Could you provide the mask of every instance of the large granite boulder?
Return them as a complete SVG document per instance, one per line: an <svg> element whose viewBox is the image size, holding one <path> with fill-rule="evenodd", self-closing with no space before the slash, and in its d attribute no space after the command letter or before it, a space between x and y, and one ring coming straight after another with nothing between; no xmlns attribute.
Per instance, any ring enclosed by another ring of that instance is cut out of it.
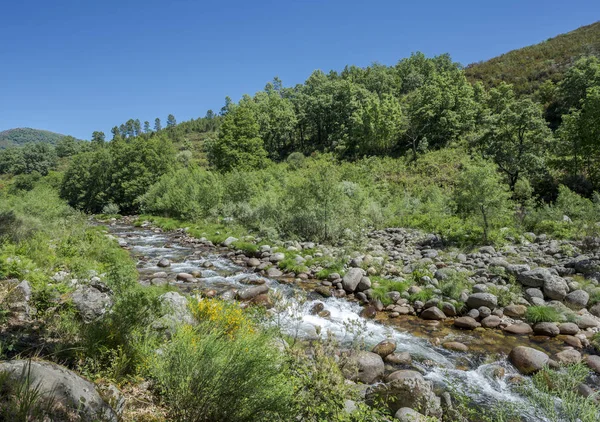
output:
<svg viewBox="0 0 600 422"><path fill-rule="evenodd" d="M14 360L0 363L0 372L7 373L9 378L16 381L22 381L28 378L31 388L36 388L43 397L51 400L85 420L94 421L117 422L117 416L115 412L101 397L92 383L64 367L50 362L41 361ZM50 419L58 421L63 418L54 418Z"/></svg>

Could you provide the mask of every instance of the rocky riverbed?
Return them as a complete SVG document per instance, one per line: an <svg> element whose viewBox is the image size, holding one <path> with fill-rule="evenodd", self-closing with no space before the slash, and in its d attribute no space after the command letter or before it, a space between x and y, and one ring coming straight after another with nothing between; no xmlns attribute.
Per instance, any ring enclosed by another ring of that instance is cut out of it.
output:
<svg viewBox="0 0 600 422"><path fill-rule="evenodd" d="M236 249L237 238L229 238L217 245L203 238L193 238L183 230L166 232L145 221L137 228L125 220L108 224L111 234L137 258L141 284L172 284L182 293L170 292L165 299L179 309L176 319L187 319L183 295L218 296L226 300L239 300L248 306L255 304L270 308L283 330L304 340L312 340L332 332L344 346L359 338L368 350L352 358L360 373L353 381L372 386L363 390L367 401L380 400L390 395L403 396L402 389L410 389L414 401L391 410L401 412L404 407L418 409L435 417L441 410L439 396L449 384L458 388L484 406L500 400L513 401L523 407L527 420L537 420L525 399L513 390L512 384L546 365L555 366L584 360L596 374L600 373L600 358L589 343L600 328L600 304L589 304L600 291L600 256L594 240L583 243L551 240L541 236L528 235L519 242L499 250L488 246L469 253L446 248L438 237L407 229L388 229L371 233L364 251L347 254L343 275L333 272L324 279L316 279L324 270L323 265L310 265L315 257L341 255L337 248L309 243L289 242L266 245L258 239L247 239L260 245L254 253ZM546 306L555 308L563 321L528 323L525 316L530 306ZM458 272L466 287L452 297L445 296L444 282ZM385 279L405 284L406 291L385 291L384 301L375 292ZM304 271L295 274L279 264L291 256ZM598 375L591 375L584 390L589 394L599 389Z"/></svg>
<svg viewBox="0 0 600 422"><path fill-rule="evenodd" d="M188 306L188 298L218 297L245 306L261 306L267 309L269 324L276 324L285 334L307 344L331 335L337 339L339 361L348 379L367 403L385 403L400 421L420 417L416 411L437 418L455 414L449 389L462 393L485 409L507 402L518 407L524 421L545 420L518 387L530 383L528 376L547 366L555 368L583 361L591 373L578 388L580 395L597 395L600 388L600 357L593 343L600 328L600 256L597 239L581 242L557 241L530 234L499 250L487 246L468 252L446 246L438 237L411 230L395 228L371 232L365 244L353 250L305 242L279 242L268 245L264 240L248 237L240 240L230 237L216 244L206 239L191 237L185 229L167 231L132 217L102 222L108 229L108 234L136 260L141 285L170 285L176 289L160 296L167 312L151 325L155 330L168 332L180 322L194 322ZM103 284L103 274L91 274L87 280L72 280L69 273L57 272L52 279L74 286L68 298L84 321L91 324L105 316L114 303L113 293ZM35 310L30 306L31 290L26 280L3 280L2 284L10 288L8 328L24 347L43 348L43 344L35 344ZM122 411L124 401L118 390L109 384L111 394L93 397L105 411L115 418ZM85 389L86 381L64 368L49 365L36 367L40 377L59 380L63 376ZM79 400L78 387L65 389L64 400ZM539 322L532 322L532 309L544 310ZM357 404L348 400L347 411L351 411Z"/></svg>

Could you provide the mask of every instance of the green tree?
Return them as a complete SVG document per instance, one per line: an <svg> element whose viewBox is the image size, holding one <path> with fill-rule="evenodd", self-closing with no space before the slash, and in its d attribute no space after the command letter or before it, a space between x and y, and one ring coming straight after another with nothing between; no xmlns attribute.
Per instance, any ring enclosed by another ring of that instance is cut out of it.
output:
<svg viewBox="0 0 600 422"><path fill-rule="evenodd" d="M487 110L482 120L482 131L475 141L475 145L484 158L492 159L507 177L511 192L522 175L527 175L531 176L545 169L545 159L552 136L551 132L544 118L541 106L529 99L516 99L512 86L503 83L490 91L487 106Z"/></svg>
<svg viewBox="0 0 600 422"><path fill-rule="evenodd" d="M76 155L71 162L64 175L60 191L61 197L66 200L69 204L75 208L91 212L100 212L104 205L108 204L111 200L111 190L112 172L113 166L112 157L108 148L101 148L93 151Z"/></svg>
<svg viewBox="0 0 600 422"><path fill-rule="evenodd" d="M14 168L14 173L19 174L37 172L43 176L47 175L50 170L55 168L57 163L57 157L54 147L48 144L38 143L34 144L26 144L22 150L22 162Z"/></svg>
<svg viewBox="0 0 600 422"><path fill-rule="evenodd" d="M580 108L581 104L585 97L588 89L595 86L600 86L600 58L593 56L580 58L574 65L569 68L564 77L558 86L558 99L563 114L568 112L571 108Z"/></svg>
<svg viewBox="0 0 600 422"><path fill-rule="evenodd" d="M431 148L435 149L444 147L457 140L471 129L476 112L476 106L473 100L473 88L467 81L461 69L454 67L449 70L442 69L429 78L422 82L410 82L418 87L410 92L406 98L408 104L407 111L407 122L406 141L415 159L418 152Z"/></svg>
<svg viewBox="0 0 600 422"><path fill-rule="evenodd" d="M160 118L157 117L155 120L154 125L154 130L155 132L159 132L162 128Z"/></svg>
<svg viewBox="0 0 600 422"><path fill-rule="evenodd" d="M220 111L220 115L223 116L227 115L231 109L234 105L233 101L232 100L229 96L226 96L225 99L225 103L223 107L222 107Z"/></svg>
<svg viewBox="0 0 600 422"><path fill-rule="evenodd" d="M256 109L255 113L259 126L259 135L262 140L270 158L276 160L280 160L287 156L293 149L295 144L295 135L297 120L293 105L289 99L283 97L280 90L275 89L274 83L270 83L266 86L265 91L258 92L253 99L256 104Z"/></svg>
<svg viewBox="0 0 600 422"><path fill-rule="evenodd" d="M389 153L397 144L405 129L405 121L399 100L391 94L383 94L379 96L372 93L362 101L351 116L351 131L348 148L347 155L354 157L366 155L381 155Z"/></svg>
<svg viewBox="0 0 600 422"><path fill-rule="evenodd" d="M141 135L142 132L141 123L139 119L136 119L134 122L134 135L137 136Z"/></svg>
<svg viewBox="0 0 600 422"><path fill-rule="evenodd" d="M582 175L592 181L596 188L600 187L600 86L588 88L580 110L575 110L570 114L563 116L563 121L558 132L559 137L558 152L563 166L571 175Z"/></svg>
<svg viewBox="0 0 600 422"><path fill-rule="evenodd" d="M174 115L170 114L169 114L167 118L167 128L173 128L176 124L176 120Z"/></svg>
<svg viewBox="0 0 600 422"><path fill-rule="evenodd" d="M112 139L113 140L114 140L120 137L121 137L121 135L119 127L115 126L111 129Z"/></svg>
<svg viewBox="0 0 600 422"><path fill-rule="evenodd" d="M237 168L242 169L255 169L264 167L268 163L267 154L264 148L263 140L259 136L260 129L255 114L251 98L244 98L239 105L233 107L225 116L217 139L208 144L208 154L211 164L220 170L227 171Z"/></svg>
<svg viewBox="0 0 600 422"><path fill-rule="evenodd" d="M92 147L97 148L104 146L105 142L105 136L104 132L100 131L94 131L92 135L92 137L91 141Z"/></svg>
<svg viewBox="0 0 600 422"><path fill-rule="evenodd" d="M0 174L17 174L18 170L24 168L25 166L23 154L23 149L19 147L12 147L12 148L3 149L5 150L0 149Z"/></svg>
<svg viewBox="0 0 600 422"><path fill-rule="evenodd" d="M483 233L483 242L488 243L490 229L497 227L505 221L510 212L509 192L494 164L485 161L469 164L459 176L454 192L454 199L459 214L466 219L473 219L481 226Z"/></svg>
<svg viewBox="0 0 600 422"><path fill-rule="evenodd" d="M71 136L65 136L60 139L57 143L55 149L56 153L58 157L68 157L77 154L80 150L80 145L78 140Z"/></svg>

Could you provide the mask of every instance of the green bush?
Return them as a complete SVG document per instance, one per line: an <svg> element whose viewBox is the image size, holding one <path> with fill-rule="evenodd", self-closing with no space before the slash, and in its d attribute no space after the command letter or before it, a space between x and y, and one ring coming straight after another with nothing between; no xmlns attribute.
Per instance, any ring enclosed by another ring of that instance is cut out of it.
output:
<svg viewBox="0 0 600 422"><path fill-rule="evenodd" d="M531 400L536 407L536 416L542 419L556 421L568 421L597 422L600 409L593 396L585 397L578 392L579 385L585 381L589 374L589 369L582 362L559 370L544 368L533 376L532 385L521 388L521 392Z"/></svg>
<svg viewBox="0 0 600 422"><path fill-rule="evenodd" d="M263 332L247 330L238 332L232 337L221 331L213 329L212 324L202 323L198 327L184 326L179 328L170 341L149 355L147 359L147 373L154 380L170 411L171 421L285 421L293 419L293 384L282 354L272 346L273 337Z"/></svg>
<svg viewBox="0 0 600 422"><path fill-rule="evenodd" d="M140 203L144 212L153 213L183 219L193 220L206 217L215 214L220 205L223 193L220 178L216 174L197 167L188 167L165 175L140 198Z"/></svg>
<svg viewBox="0 0 600 422"><path fill-rule="evenodd" d="M531 306L527 308L525 316L526 320L531 323L544 322L558 322L562 320L562 316L559 311L552 307L548 306Z"/></svg>

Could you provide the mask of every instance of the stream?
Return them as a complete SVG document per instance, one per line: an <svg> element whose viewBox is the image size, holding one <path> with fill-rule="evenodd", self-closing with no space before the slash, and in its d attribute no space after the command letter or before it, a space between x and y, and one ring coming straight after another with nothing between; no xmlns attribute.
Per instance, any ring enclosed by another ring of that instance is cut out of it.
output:
<svg viewBox="0 0 600 422"><path fill-rule="evenodd" d="M358 335L368 348L386 339L395 339L397 346L396 352L408 352L413 359L412 366L421 370L425 377L441 390L450 385L466 394L483 407L492 406L500 401L513 403L518 406L524 419L528 421L540 421L532 405L512 388L511 378L520 377L518 372L506 359L507 352L516 345L531 345L532 340L526 337L516 336L505 337L501 334L491 333L492 341L488 338L488 330L483 334L453 329L447 324L408 317L394 320L368 319L360 317L362 306L343 298L325 298L294 283L265 278L223 256L228 249L185 244L180 241L181 233L172 233L118 223L108 225L109 233L127 242L125 246L136 260L141 283L148 283L156 272L166 272L170 284L176 286L184 293L214 290L218 295L249 286L239 281L245 278L263 278L271 289L289 304L275 318L285 333L307 340L331 333L343 344L355 341ZM454 352L437 345L431 341L432 332L436 338L442 337L444 342L469 340L468 345L475 344L474 353ZM174 279L179 272L197 272L201 274L198 282L181 282ZM311 314L312 307L319 301L330 314L326 318ZM156 265L160 258L168 258L172 263L169 267L161 268ZM547 339L539 343L551 353L555 347ZM304 300L298 302L297 295L303 291Z"/></svg>

